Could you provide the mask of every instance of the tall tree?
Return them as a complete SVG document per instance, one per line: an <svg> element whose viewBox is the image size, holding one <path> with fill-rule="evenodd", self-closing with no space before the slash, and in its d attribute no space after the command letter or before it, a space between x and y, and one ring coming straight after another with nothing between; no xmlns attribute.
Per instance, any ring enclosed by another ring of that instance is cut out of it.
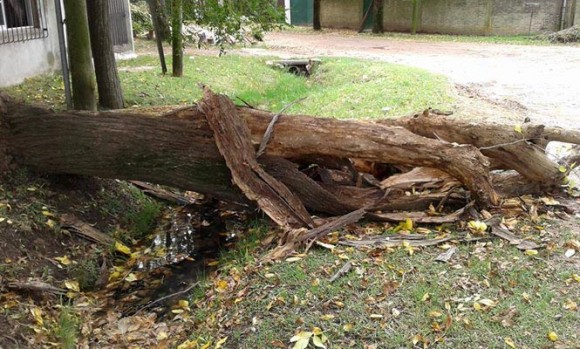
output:
<svg viewBox="0 0 580 349"><path fill-rule="evenodd" d="M167 22L165 14L165 9L159 0L147 0L148 5L155 34L155 38L162 71L163 75L167 73L167 69L163 47L163 41L169 31L167 29Z"/></svg>
<svg viewBox="0 0 580 349"><path fill-rule="evenodd" d="M112 41L110 26L110 18L108 6L108 0L86 0L88 13L90 13L89 19L90 39L92 50L99 97L99 105L104 108L113 109L122 109L124 106L123 95L120 81L118 76Z"/></svg>
<svg viewBox="0 0 580 349"><path fill-rule="evenodd" d="M374 3L374 18L372 32L375 33L383 33L384 31L383 21L384 15L384 5L383 0L375 0Z"/></svg>
<svg viewBox="0 0 580 349"><path fill-rule="evenodd" d="M183 13L183 0L171 0L171 11L172 33L172 54L173 58L172 65L172 75L175 77L181 77L183 74L183 39L182 35Z"/></svg>
<svg viewBox="0 0 580 349"><path fill-rule="evenodd" d="M64 4L66 17L66 28L73 95L73 107L78 110L97 110L95 91L96 89L91 56L91 46L90 42L86 3L85 0L64 0Z"/></svg>
<svg viewBox="0 0 580 349"><path fill-rule="evenodd" d="M313 3L313 29L316 30L321 30L320 16L321 4L321 0L314 0Z"/></svg>

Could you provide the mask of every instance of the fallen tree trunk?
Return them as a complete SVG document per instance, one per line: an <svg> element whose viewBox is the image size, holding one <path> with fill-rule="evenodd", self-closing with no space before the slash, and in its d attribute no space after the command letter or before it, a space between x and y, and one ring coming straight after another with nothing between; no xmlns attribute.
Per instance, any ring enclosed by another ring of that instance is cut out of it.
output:
<svg viewBox="0 0 580 349"><path fill-rule="evenodd" d="M511 125L491 123L484 124L465 121L443 115L431 114L428 110L422 113L407 117L379 120L379 124L393 126L401 126L416 134L435 139L462 144L471 144L477 147L483 154L491 159L494 167L515 170L528 180L538 183L545 187L554 187L560 185L565 176L564 172L560 171L560 166L549 158L545 152L545 148L548 142L556 141L580 144L580 132L558 128L552 128L542 125L526 123L521 125Z"/></svg>
<svg viewBox="0 0 580 349"><path fill-rule="evenodd" d="M9 142L10 152L19 164L44 172L76 174L139 180L168 185L212 195L221 199L235 201L247 201L239 190L231 185L231 176L216 146L212 132L203 114L196 106L181 109L162 115L152 116L122 112L82 113L77 112L57 113L41 108L7 103L4 118L10 129ZM301 116L282 116L276 125L274 133L266 151L267 155L293 159L313 155L347 158L358 158L371 161L414 166L437 167L454 176L466 186L482 205L496 204L499 199L492 186L486 159L471 145L456 145L418 136L403 128L382 126L362 121L349 121ZM272 117L271 113L238 106L237 111L246 122L251 132L252 142L258 145Z"/></svg>
<svg viewBox="0 0 580 349"><path fill-rule="evenodd" d="M538 146L531 146L527 138L513 134L513 129L481 125L479 134L475 125L468 127L463 123L433 118L428 120L404 119L393 121L371 122L283 115L273 121L273 114L245 107L234 107L227 98L208 94L201 105L172 110L168 113L115 111L99 113L55 112L46 109L7 102L0 106L0 134L6 134L8 151L17 163L41 172L66 173L146 181L204 193L223 200L252 204L257 202L262 208L275 201L273 211L266 212L282 226L291 215L298 226L312 225L308 215L301 207L332 215L340 215L360 209L367 211L421 211L431 207L430 216L443 215L442 209L447 205L456 209L474 199L482 206L497 205L499 199L492 182L504 193L522 193L514 187L524 184L527 191L538 191L538 184L557 183L562 175L553 171L555 166L540 152L534 152L550 140L544 128L528 126ZM387 178L375 178L367 174L361 175L349 159L354 159L391 166L403 175ZM526 177L493 175L489 172L488 159L482 152L494 160L501 161L509 168L514 168ZM271 122L274 126L264 156L258 157L259 167L252 149L264 141L264 135ZM549 133L572 141L578 138L574 131ZM540 169L526 170L534 167L530 153L541 159ZM516 151L511 147L517 143L535 150ZM403 219L405 214L382 216L389 220ZM415 217L434 222L440 220L413 213ZM289 217L282 207L291 208Z"/></svg>

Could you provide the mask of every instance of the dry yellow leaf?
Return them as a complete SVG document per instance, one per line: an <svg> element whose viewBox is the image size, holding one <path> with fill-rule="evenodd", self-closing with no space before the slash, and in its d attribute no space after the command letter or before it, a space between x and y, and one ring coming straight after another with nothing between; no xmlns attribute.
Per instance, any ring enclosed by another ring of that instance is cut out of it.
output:
<svg viewBox="0 0 580 349"><path fill-rule="evenodd" d="M56 226L56 222L54 220L50 219L49 218L46 222L46 225L51 228L54 228Z"/></svg>
<svg viewBox="0 0 580 349"><path fill-rule="evenodd" d="M538 254L538 251L537 250L529 249L531 250L526 250L524 253L529 256L533 256Z"/></svg>
<svg viewBox="0 0 580 349"><path fill-rule="evenodd" d="M217 341L215 346L214 349L218 349L222 347L223 344L227 341L228 337L225 337Z"/></svg>
<svg viewBox="0 0 580 349"><path fill-rule="evenodd" d="M55 257L54 259L63 265L65 265L66 266L71 264L71 260L66 255L62 257Z"/></svg>
<svg viewBox="0 0 580 349"><path fill-rule="evenodd" d="M370 317L372 319L382 319L383 317L383 315L379 314L371 314Z"/></svg>
<svg viewBox="0 0 580 349"><path fill-rule="evenodd" d="M294 262L298 261L302 259L301 257L289 257L291 258L287 258L286 261L287 262Z"/></svg>
<svg viewBox="0 0 580 349"><path fill-rule="evenodd" d="M480 303L476 302L473 303L473 308L478 311L481 311L483 309Z"/></svg>
<svg viewBox="0 0 580 349"><path fill-rule="evenodd" d="M515 344L511 338L507 337L508 338L504 338L504 340L505 344L514 349L516 348Z"/></svg>
<svg viewBox="0 0 580 349"><path fill-rule="evenodd" d="M550 341L554 342L558 340L558 336L554 331L550 331L549 333L548 331L547 337Z"/></svg>
<svg viewBox="0 0 580 349"><path fill-rule="evenodd" d="M442 313L440 311L434 310L435 311L430 311L428 314L429 317L433 318L442 316Z"/></svg>
<svg viewBox="0 0 580 349"><path fill-rule="evenodd" d="M166 331L161 331L157 334L156 338L158 341L162 341L168 338L169 335L168 334Z"/></svg>
<svg viewBox="0 0 580 349"><path fill-rule="evenodd" d="M482 299L478 302L488 307L493 307L498 304L497 303L497 302L490 299Z"/></svg>
<svg viewBox="0 0 580 349"><path fill-rule="evenodd" d="M131 251L129 247L118 241L115 241L115 250L119 252L129 256L131 255Z"/></svg>
<svg viewBox="0 0 580 349"><path fill-rule="evenodd" d="M176 349L197 349L198 345L198 341L196 340L187 340L176 347L178 348Z"/></svg>
<svg viewBox="0 0 580 349"><path fill-rule="evenodd" d="M344 327L342 327L345 332L350 332L353 328L354 327L353 324L349 323L346 324L342 326Z"/></svg>
<svg viewBox="0 0 580 349"><path fill-rule="evenodd" d="M129 273L125 279L125 281L130 282L134 282L134 281L138 280L137 276L133 273Z"/></svg>
<svg viewBox="0 0 580 349"><path fill-rule="evenodd" d="M73 291L78 292L80 291L80 287L78 281L74 280L65 280L64 283L65 287L70 290Z"/></svg>
<svg viewBox="0 0 580 349"><path fill-rule="evenodd" d="M430 294L428 293L426 293L422 296L421 301L424 302L430 299Z"/></svg>
<svg viewBox="0 0 580 349"><path fill-rule="evenodd" d="M223 280L219 280L216 285L216 290L219 292L223 292L227 290L228 286L228 285L227 281Z"/></svg>
<svg viewBox="0 0 580 349"><path fill-rule="evenodd" d="M32 314L35 321L38 326L43 326L42 310L38 307L34 307L30 309L31 313Z"/></svg>
<svg viewBox="0 0 580 349"><path fill-rule="evenodd" d="M320 317L321 320L326 320L324 321L330 320L335 318L335 315L331 314L325 314Z"/></svg>
<svg viewBox="0 0 580 349"><path fill-rule="evenodd" d="M524 300L529 302L531 297L530 296L527 292L523 292L522 295L522 297Z"/></svg>
<svg viewBox="0 0 580 349"><path fill-rule="evenodd" d="M404 229L410 231L413 229L413 221L409 218L407 218L404 223Z"/></svg>
<svg viewBox="0 0 580 349"><path fill-rule="evenodd" d="M567 300L563 307L568 310L574 311L578 310L577 303L571 300L572 299L567 299Z"/></svg>

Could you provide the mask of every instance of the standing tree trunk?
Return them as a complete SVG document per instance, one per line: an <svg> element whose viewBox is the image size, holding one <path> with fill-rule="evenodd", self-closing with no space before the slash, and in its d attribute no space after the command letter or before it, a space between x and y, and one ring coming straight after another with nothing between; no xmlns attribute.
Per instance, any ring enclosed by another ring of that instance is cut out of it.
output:
<svg viewBox="0 0 580 349"><path fill-rule="evenodd" d="M118 74L114 55L112 39L110 30L110 17L108 7L108 0L87 0L87 9L90 14L89 19L90 39L93 55L99 98L99 105L104 108L111 109L122 109L124 105L122 89Z"/></svg>
<svg viewBox="0 0 580 349"><path fill-rule="evenodd" d="M420 0L412 0L413 9L412 10L411 34L416 34L418 29L419 24L420 8Z"/></svg>
<svg viewBox="0 0 580 349"><path fill-rule="evenodd" d="M321 0L314 0L313 3L313 29L316 30L321 30L320 15Z"/></svg>
<svg viewBox="0 0 580 349"><path fill-rule="evenodd" d="M383 0L375 0L374 3L374 21L372 31L374 33L383 33L384 31L383 23L384 11L384 5Z"/></svg>
<svg viewBox="0 0 580 349"><path fill-rule="evenodd" d="M66 27L73 96L73 107L78 110L96 110L96 103L94 74L91 57L91 49L88 24L86 3L85 0L65 0L64 3L66 18Z"/></svg>
<svg viewBox="0 0 580 349"><path fill-rule="evenodd" d="M175 77L181 77L183 74L183 42L182 35L183 9L183 0L172 0L171 6L172 16L172 55L173 59L172 66L172 75Z"/></svg>
<svg viewBox="0 0 580 349"><path fill-rule="evenodd" d="M165 14L164 13L164 7L156 0L148 0L149 9L152 19L155 36L162 72L163 74L167 74L167 67L163 47L163 42L165 35L166 31L166 21L161 19L166 17L161 15Z"/></svg>

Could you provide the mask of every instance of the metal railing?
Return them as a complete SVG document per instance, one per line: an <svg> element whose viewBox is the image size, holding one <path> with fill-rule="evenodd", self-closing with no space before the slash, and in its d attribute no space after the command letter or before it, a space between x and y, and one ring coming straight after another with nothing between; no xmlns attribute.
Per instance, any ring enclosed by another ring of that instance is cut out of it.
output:
<svg viewBox="0 0 580 349"><path fill-rule="evenodd" d="M4 44L27 41L36 39L40 39L48 37L48 33L46 15L41 7L41 0L0 0L0 45Z"/></svg>

